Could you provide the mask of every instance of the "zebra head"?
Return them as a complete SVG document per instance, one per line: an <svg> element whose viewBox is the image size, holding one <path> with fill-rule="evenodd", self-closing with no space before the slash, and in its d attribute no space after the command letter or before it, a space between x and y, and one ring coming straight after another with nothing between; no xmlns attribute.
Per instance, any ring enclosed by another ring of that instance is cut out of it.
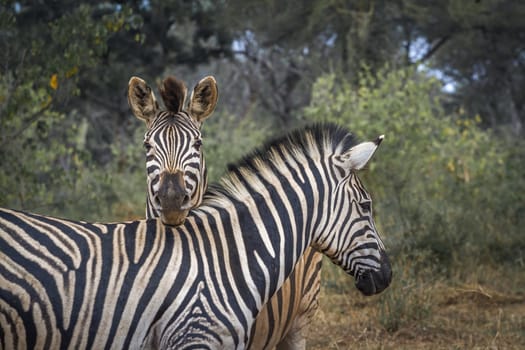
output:
<svg viewBox="0 0 525 350"><path fill-rule="evenodd" d="M332 158L332 176L334 181L331 193L332 203L328 210L333 213L332 218L327 220L325 229L317 243L317 249L329 256L333 262L355 278L356 287L365 295L377 294L390 285L392 275L391 266L372 216L372 201L370 195L361 182L356 173L366 165L385 136L380 136L376 141L366 142L353 146L349 150L334 154Z"/></svg>
<svg viewBox="0 0 525 350"><path fill-rule="evenodd" d="M128 91L128 101L134 115L145 122L147 126L144 141L146 152L147 182L147 205L146 212L147 218L160 217L164 224L176 226L183 223L190 209L199 205L207 186L207 179L205 163L201 147L202 143L200 129L203 121L211 115L217 103L218 93L216 82L213 77L209 76L200 81L195 87L191 95L187 109L184 105L187 93L184 83L173 77L167 77L159 88L166 110L160 109L152 89L141 79L137 77L132 77L129 82Z"/></svg>

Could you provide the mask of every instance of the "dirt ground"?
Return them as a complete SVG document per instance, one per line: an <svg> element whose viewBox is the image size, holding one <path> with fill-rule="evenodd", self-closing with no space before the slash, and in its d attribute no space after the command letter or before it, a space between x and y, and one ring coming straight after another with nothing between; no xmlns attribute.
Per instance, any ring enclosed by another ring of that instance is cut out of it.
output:
<svg viewBox="0 0 525 350"><path fill-rule="evenodd" d="M507 294L478 284L450 287L437 283L426 287L431 298L426 298L426 303L417 303L411 308L401 308L402 312L394 313L391 305L390 313L385 310L385 302L380 299L385 296L363 297L357 291L349 290L344 294L331 292L329 288L323 288L320 307L311 326L308 338L308 349L525 349L525 291L513 290ZM386 330L385 325L398 321L396 329ZM401 294L394 302L405 303ZM407 294L407 298L417 299L420 297ZM425 313L420 313L421 309L425 309ZM414 318L410 313L417 314Z"/></svg>

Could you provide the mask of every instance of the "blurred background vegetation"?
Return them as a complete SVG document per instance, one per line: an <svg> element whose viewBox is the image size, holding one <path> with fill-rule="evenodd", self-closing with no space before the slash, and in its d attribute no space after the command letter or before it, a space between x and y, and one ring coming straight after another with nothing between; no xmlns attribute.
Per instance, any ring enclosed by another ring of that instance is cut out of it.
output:
<svg viewBox="0 0 525 350"><path fill-rule="evenodd" d="M315 0L311 1L241 0L36 1L0 1L0 206L83 220L110 221L143 217L145 204L145 162L142 144L144 125L130 114L125 93L129 77L137 74L153 86L170 73L185 80L190 89L203 75L215 75L219 85L219 104L213 117L204 124L204 148L212 181L219 178L228 164L273 135L316 121L332 121L348 127L363 141L385 133L386 139L363 177L374 199L375 216L395 263L395 283L378 303L381 327L393 333L412 321L421 322L432 310L429 294L422 289L405 290L407 285L423 286L445 278L453 285L491 283L523 297L525 257L524 219L525 215L525 127L525 2L505 0L448 0L431 2L419 0ZM337 272L326 266L324 284L327 291L341 293ZM525 321L522 317L516 331L525 339ZM407 304L407 296L414 296L412 304Z"/></svg>

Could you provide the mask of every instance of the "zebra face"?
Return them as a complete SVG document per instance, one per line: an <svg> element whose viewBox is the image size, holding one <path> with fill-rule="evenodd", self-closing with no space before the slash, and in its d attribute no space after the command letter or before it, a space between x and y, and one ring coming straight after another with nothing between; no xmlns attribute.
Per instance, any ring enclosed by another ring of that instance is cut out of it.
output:
<svg viewBox="0 0 525 350"><path fill-rule="evenodd" d="M347 185L347 196L351 199L349 205L349 211L346 223L342 228L343 234L346 234L346 249L336 252L335 256L347 273L355 277L356 282L356 286L364 295L370 295L378 293L385 289L390 284L392 275L391 266L384 245L376 228L372 214L372 201L370 195L354 172L352 172Z"/></svg>
<svg viewBox="0 0 525 350"><path fill-rule="evenodd" d="M137 118L144 120L148 128L144 141L146 152L147 180L147 203L146 214L147 218L160 217L163 223L167 225L177 226L183 223L190 209L200 204L207 185L206 169L201 147L202 143L200 128L204 120L211 116L217 103L218 93L216 82L213 77L206 77L197 84L192 92L187 108L185 106L187 91L185 84L174 77L167 77L159 88L167 111L160 111L153 92L141 78L131 77L128 88L128 101L133 112Z"/></svg>
<svg viewBox="0 0 525 350"><path fill-rule="evenodd" d="M321 240L318 249L328 255L335 264L340 266L349 274L355 277L356 286L364 295L370 295L378 293L385 289L391 282L392 273L391 266L382 241L375 225L372 214L372 198L358 177L356 171L364 167L375 151L382 139L381 137L374 142L366 142L355 146L346 153L338 157L334 163L337 170L332 173L336 174L334 190L331 194L333 204L331 212L337 214L332 216Z"/></svg>
<svg viewBox="0 0 525 350"><path fill-rule="evenodd" d="M186 113L182 112L175 114L167 112L161 112L145 136L144 146L146 151L146 159L148 194L149 204L156 215L160 217L165 224L178 226L183 223L190 209L200 204L207 183L205 165L202 152L202 143L200 130Z"/></svg>

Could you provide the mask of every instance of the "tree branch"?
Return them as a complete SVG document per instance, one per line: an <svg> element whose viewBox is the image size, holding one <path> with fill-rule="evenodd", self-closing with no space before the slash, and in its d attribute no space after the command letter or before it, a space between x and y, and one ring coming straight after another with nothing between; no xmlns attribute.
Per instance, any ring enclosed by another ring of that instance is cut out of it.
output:
<svg viewBox="0 0 525 350"><path fill-rule="evenodd" d="M415 62L413 62L417 65L422 63L426 61L436 53L452 36L453 35L449 34L437 40L427 52L420 59Z"/></svg>
<svg viewBox="0 0 525 350"><path fill-rule="evenodd" d="M38 120L43 112L50 109L53 104L54 99L53 101L32 114L29 117L23 124L23 125L16 130L12 133L8 135L5 135L0 139L2 144L8 142L8 140L16 138L21 134L32 124Z"/></svg>

